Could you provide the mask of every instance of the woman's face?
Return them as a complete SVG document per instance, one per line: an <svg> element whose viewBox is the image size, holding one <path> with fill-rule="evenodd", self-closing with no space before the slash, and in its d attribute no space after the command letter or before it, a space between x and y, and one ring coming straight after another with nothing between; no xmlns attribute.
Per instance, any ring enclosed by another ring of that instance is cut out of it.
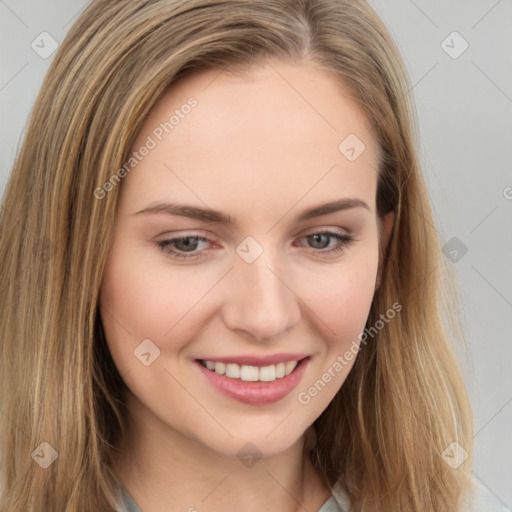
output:
<svg viewBox="0 0 512 512"><path fill-rule="evenodd" d="M357 351L358 335L364 328L376 285L379 239L376 199L378 149L367 121L339 83L310 63L288 64L275 60L238 76L214 70L188 77L174 85L152 110L132 149L122 187L112 251L101 289L102 320L115 364L132 393L128 401L141 429L152 424L161 431L187 438L217 452L233 456L247 443L264 456L281 452L295 443L332 400L355 362L343 354Z"/></svg>

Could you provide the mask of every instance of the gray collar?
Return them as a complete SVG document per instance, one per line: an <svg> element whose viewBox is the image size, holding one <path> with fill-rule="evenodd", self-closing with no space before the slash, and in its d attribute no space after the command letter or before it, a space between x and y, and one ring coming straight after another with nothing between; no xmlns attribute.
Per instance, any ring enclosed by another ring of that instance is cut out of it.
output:
<svg viewBox="0 0 512 512"><path fill-rule="evenodd" d="M142 512L141 510L127 491L122 485L121 487L122 507L118 512ZM321 507L317 512L345 512L347 509L342 508L342 504L334 497L336 496L331 496Z"/></svg>

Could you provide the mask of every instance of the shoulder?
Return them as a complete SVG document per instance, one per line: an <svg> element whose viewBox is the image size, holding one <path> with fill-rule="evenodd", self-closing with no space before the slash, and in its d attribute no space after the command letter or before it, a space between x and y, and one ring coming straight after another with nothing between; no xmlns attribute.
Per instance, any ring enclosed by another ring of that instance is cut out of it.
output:
<svg viewBox="0 0 512 512"><path fill-rule="evenodd" d="M340 512L350 512L350 501L343 488L341 484L337 482L332 490L332 495L337 504L339 508Z"/></svg>
<svg viewBox="0 0 512 512"><path fill-rule="evenodd" d="M487 488L477 480L473 478L473 487L471 495L467 497L463 506L460 512L512 512L508 507ZM341 484L337 482L332 491L333 497L339 508L340 512L353 512L350 508L350 501Z"/></svg>
<svg viewBox="0 0 512 512"><path fill-rule="evenodd" d="M120 508L118 508L117 512L142 512L138 506L128 492L124 487L125 486L120 486L121 501Z"/></svg>

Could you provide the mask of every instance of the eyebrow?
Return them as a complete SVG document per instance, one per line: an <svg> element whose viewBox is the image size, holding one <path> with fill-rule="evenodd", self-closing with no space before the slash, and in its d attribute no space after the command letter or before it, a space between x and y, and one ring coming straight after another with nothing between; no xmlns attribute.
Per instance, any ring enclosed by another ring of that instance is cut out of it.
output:
<svg viewBox="0 0 512 512"><path fill-rule="evenodd" d="M141 210L134 213L136 215L161 214L186 217L209 222L224 224L228 226L234 226L235 224L232 217L217 210L187 205L172 203L158 202L150 204ZM310 219L340 211L358 208L362 208L371 211L366 202L356 198L346 198L339 200L315 206L307 209L297 216L297 222L303 222Z"/></svg>

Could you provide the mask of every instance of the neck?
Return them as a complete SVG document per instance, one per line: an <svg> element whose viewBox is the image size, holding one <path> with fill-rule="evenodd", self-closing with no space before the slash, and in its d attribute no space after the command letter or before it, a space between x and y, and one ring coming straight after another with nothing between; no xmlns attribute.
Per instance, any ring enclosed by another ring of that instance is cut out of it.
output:
<svg viewBox="0 0 512 512"><path fill-rule="evenodd" d="M156 419L135 418L132 414L126 430L126 439L114 461L114 472L143 512L158 512L169 509L171 503L173 510L219 512L229 510L295 512L301 510L317 511L331 494L325 478L314 468L305 445L305 435L283 452L273 456L262 458L253 463L217 453Z"/></svg>

